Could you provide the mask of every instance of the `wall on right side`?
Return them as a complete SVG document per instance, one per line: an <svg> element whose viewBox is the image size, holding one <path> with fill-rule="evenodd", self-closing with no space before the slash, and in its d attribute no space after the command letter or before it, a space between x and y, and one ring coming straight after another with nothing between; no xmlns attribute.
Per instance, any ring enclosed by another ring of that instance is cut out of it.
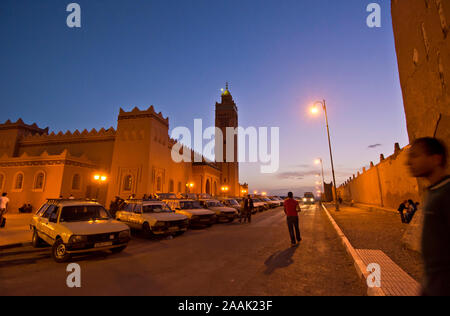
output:
<svg viewBox="0 0 450 316"><path fill-rule="evenodd" d="M443 140L450 148L450 29L450 0L391 0L393 25L401 86L403 95L407 126L410 142L420 137L429 136L435 136Z"/></svg>
<svg viewBox="0 0 450 316"><path fill-rule="evenodd" d="M375 165L372 162L369 169L365 170L347 181L343 185L338 188L338 195L346 201L350 201L393 209L397 209L400 203L406 200L410 199L421 202L417 180L410 176L406 163L407 159L407 150L409 146L402 149L396 144L394 154L387 158L381 157L379 164Z"/></svg>

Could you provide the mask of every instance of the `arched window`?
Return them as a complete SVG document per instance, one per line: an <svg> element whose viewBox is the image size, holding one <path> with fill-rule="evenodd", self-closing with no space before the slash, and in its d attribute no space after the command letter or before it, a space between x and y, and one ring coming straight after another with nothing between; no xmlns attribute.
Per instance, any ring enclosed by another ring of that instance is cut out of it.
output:
<svg viewBox="0 0 450 316"><path fill-rule="evenodd" d="M157 184L156 188L157 186L157 191L160 192L161 192L162 188L162 181L160 176L158 176L157 179Z"/></svg>
<svg viewBox="0 0 450 316"><path fill-rule="evenodd" d="M19 191L23 189L24 174L23 173L19 173L15 175L14 185L13 189L17 191Z"/></svg>
<svg viewBox="0 0 450 316"><path fill-rule="evenodd" d="M206 186L205 190L207 194L211 194L211 188L210 181L208 178L206 182Z"/></svg>
<svg viewBox="0 0 450 316"><path fill-rule="evenodd" d="M81 176L79 174L75 174L72 179L72 190L78 191L81 190Z"/></svg>
<svg viewBox="0 0 450 316"><path fill-rule="evenodd" d="M3 191L4 186L5 178L4 174L0 173L0 191Z"/></svg>
<svg viewBox="0 0 450 316"><path fill-rule="evenodd" d="M42 190L44 189L45 181L45 173L41 171L36 174L34 181L33 189L36 190Z"/></svg>
<svg viewBox="0 0 450 316"><path fill-rule="evenodd" d="M173 193L174 191L174 181L172 180L170 180L169 185L169 193Z"/></svg>
<svg viewBox="0 0 450 316"><path fill-rule="evenodd" d="M131 175L126 175L123 182L123 191L132 191L133 181L133 179Z"/></svg>

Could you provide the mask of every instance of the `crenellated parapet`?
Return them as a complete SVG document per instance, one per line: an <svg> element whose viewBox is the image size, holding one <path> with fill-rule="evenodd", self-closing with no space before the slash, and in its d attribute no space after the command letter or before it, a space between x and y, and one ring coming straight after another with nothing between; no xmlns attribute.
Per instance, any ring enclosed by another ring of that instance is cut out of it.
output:
<svg viewBox="0 0 450 316"><path fill-rule="evenodd" d="M23 130L31 134L37 134L41 135L48 134L49 128L47 127L44 129L40 128L36 123L30 124L26 124L20 117L16 122L12 122L12 121L8 119L7 121L1 124L0 125L0 130L8 130L16 129Z"/></svg>
<svg viewBox="0 0 450 316"><path fill-rule="evenodd" d="M380 162L377 164L373 164L375 163L371 161L368 167L363 167L362 169L362 173L361 171L357 171L357 176L353 175L350 179L342 183L340 187L344 187L349 185L360 177L363 176L369 171L375 168L378 168L384 165L394 163L402 153L409 148L410 148L410 145L408 145L403 148L400 147L399 143L395 143L394 148L394 153L388 157L386 159L384 154L380 154Z"/></svg>
<svg viewBox="0 0 450 316"><path fill-rule="evenodd" d="M157 113L154 108L153 104L146 110L141 110L137 107L134 107L133 111L126 112L128 111L124 111L121 107L119 113L118 120L132 119L143 118L154 118L159 121L165 125L169 126L169 119L168 117L164 117L161 112Z"/></svg>
<svg viewBox="0 0 450 316"><path fill-rule="evenodd" d="M103 128L99 130L93 129L89 131L85 129L84 131L75 130L74 132L66 131L65 133L61 131L57 133L53 132L49 134L40 134L28 135L22 138L20 142L21 145L33 144L50 143L63 143L67 142L68 143L76 141L79 142L84 142L106 140L114 140L116 133L115 129L111 127L112 128L105 129Z"/></svg>
<svg viewBox="0 0 450 316"><path fill-rule="evenodd" d="M87 168L94 169L99 167L96 163L92 162L85 154L78 156L73 155L66 149L61 152L61 153L52 155L45 151L41 154L36 156L25 153L17 157L10 157L5 154L0 157L0 167L4 168L13 167L36 166L44 166L65 165L69 165L82 167Z"/></svg>

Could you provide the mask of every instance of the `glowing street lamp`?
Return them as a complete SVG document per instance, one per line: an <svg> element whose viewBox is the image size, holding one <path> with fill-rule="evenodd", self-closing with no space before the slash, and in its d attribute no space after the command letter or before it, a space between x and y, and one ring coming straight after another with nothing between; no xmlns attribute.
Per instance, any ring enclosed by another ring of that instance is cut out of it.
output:
<svg viewBox="0 0 450 316"><path fill-rule="evenodd" d="M94 174L93 177L94 183L95 181L97 183L96 198L95 198L97 201L98 197L101 184L105 183L107 180L108 179L106 175L98 174Z"/></svg>
<svg viewBox="0 0 450 316"><path fill-rule="evenodd" d="M325 100L321 100L323 101L318 101L314 103L313 107L311 109L311 113L314 115L318 114L320 109L319 105L321 105L324 112L328 137L329 148L331 161L332 172L333 178L334 198L336 207L336 211L339 211L339 206L337 198L337 192L335 174L333 158L332 152L332 148L330 135L328 119L327 113L326 102Z"/></svg>

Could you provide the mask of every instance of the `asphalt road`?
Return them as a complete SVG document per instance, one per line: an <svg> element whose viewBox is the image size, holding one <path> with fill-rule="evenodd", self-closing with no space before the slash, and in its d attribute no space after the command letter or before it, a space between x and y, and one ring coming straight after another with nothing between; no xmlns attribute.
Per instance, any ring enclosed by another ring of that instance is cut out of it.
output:
<svg viewBox="0 0 450 316"><path fill-rule="evenodd" d="M49 248L37 249L26 247L0 251L0 296L15 295L142 295L233 296L328 295L365 295L365 290L362 281L358 278L352 264L332 227L322 210L313 206L305 207L300 218L303 241L299 247L291 248L283 210L279 208L255 215L251 224L221 224L205 229L188 231L185 235L171 239L156 239L148 240L136 235L122 254L97 253L71 259L81 266L81 288L67 288L66 281L69 274L66 270L67 264L57 264L51 259Z"/></svg>

